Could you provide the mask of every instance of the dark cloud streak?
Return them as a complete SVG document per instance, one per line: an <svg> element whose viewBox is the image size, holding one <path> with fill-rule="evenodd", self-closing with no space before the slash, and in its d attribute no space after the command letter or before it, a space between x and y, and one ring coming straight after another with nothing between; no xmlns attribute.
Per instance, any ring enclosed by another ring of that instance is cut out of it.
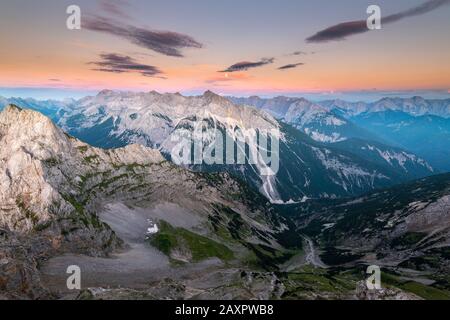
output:
<svg viewBox="0 0 450 320"><path fill-rule="evenodd" d="M168 56L183 57L183 55L180 50L186 48L201 48L204 46L191 37L187 35L169 31L165 31L151 30L123 24L107 18L96 16L88 16L83 23L83 28L93 31L105 33L125 39L139 46Z"/></svg>
<svg viewBox="0 0 450 320"><path fill-rule="evenodd" d="M154 66L138 63L134 59L130 57L112 53L106 54L100 54L101 61L94 62L90 62L89 65L94 65L98 67L93 69L95 71L107 72L116 73L126 73L135 72L139 73L144 76L149 77L154 77L163 74L163 72Z"/></svg>
<svg viewBox="0 0 450 320"><path fill-rule="evenodd" d="M230 72L246 71L249 69L261 67L266 65L271 64L275 61L275 58L264 58L260 60L262 61L254 62L250 62L246 61L237 63L232 65L226 69L218 72L227 72L232 73Z"/></svg>
<svg viewBox="0 0 450 320"><path fill-rule="evenodd" d="M278 70L284 70L296 68L299 66L303 66L305 64L303 63L298 63L294 64L289 64L279 67Z"/></svg>
<svg viewBox="0 0 450 320"><path fill-rule="evenodd" d="M350 36L363 33L369 31L366 20L359 20L357 21L351 21L338 24L325 29L306 39L307 42L312 43L319 43L331 41L337 41L344 40ZM397 22L403 19L428 13L446 4L450 4L450 0L430 0L420 5L399 13L390 15L382 18L382 24L387 24Z"/></svg>
<svg viewBox="0 0 450 320"><path fill-rule="evenodd" d="M306 55L309 53L302 51L296 51L291 54L293 56Z"/></svg>

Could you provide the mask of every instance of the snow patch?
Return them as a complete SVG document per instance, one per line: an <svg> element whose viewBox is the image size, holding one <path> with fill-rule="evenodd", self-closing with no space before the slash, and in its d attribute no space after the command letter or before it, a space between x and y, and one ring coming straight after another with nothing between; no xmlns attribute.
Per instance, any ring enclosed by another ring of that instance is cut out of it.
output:
<svg viewBox="0 0 450 320"><path fill-rule="evenodd" d="M147 221L149 223L149 227L147 229L146 235L148 236L153 235L159 232L159 228L157 224L152 222L149 218Z"/></svg>
<svg viewBox="0 0 450 320"><path fill-rule="evenodd" d="M341 136L340 134L335 132L330 135L325 134L318 131L314 131L309 128L304 128L304 132L308 135L314 140L319 142L330 143L334 143L343 141L347 140L346 138Z"/></svg>

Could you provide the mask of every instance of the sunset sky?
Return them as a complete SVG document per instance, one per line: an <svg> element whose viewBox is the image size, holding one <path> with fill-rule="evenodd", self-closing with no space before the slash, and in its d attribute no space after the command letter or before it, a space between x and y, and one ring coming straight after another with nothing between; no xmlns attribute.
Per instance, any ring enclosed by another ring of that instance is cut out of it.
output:
<svg viewBox="0 0 450 320"><path fill-rule="evenodd" d="M167 0L163 1L139 0L38 0L0 0L0 94L20 90L31 93L42 88L45 92L62 91L77 94L105 89L193 93L202 92L209 89L222 94L249 95L253 94L268 95L309 93L411 91L435 91L450 94L450 0L398 0L394 1L354 0L327 1L273 0ZM359 33L353 29L343 38L339 36L340 23L367 19L366 8L373 3L379 5L386 20L381 30ZM66 8L73 4L81 7L82 30L67 30L66 25ZM330 32L325 29L335 26ZM399 14L388 19L391 14Z"/></svg>

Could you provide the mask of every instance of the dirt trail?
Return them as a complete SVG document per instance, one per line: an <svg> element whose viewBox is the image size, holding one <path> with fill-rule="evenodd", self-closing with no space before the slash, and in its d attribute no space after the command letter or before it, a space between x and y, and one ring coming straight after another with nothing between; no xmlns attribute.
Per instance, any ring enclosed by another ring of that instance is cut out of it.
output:
<svg viewBox="0 0 450 320"><path fill-rule="evenodd" d="M302 238L304 239L304 252L297 255L292 258L280 268L284 271L288 272L292 271L306 265L311 265L318 268L328 268L321 260L315 248L312 240L302 234Z"/></svg>
<svg viewBox="0 0 450 320"><path fill-rule="evenodd" d="M302 236L307 243L308 247L307 246L308 249L306 255L306 261L307 263L319 268L327 268L327 266L322 262L315 249L313 241L309 238L305 236Z"/></svg>

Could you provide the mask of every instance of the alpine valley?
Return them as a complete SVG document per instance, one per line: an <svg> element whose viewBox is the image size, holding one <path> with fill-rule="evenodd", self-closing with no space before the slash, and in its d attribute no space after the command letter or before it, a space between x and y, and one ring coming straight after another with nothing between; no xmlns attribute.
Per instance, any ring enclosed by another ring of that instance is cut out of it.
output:
<svg viewBox="0 0 450 320"><path fill-rule="evenodd" d="M450 174L450 100L438 100L387 98L371 103L338 101L309 101L303 98L278 97L273 99L224 97L208 91L198 96L152 92L139 93L104 90L95 96L59 101L0 97L0 194L0 298L11 299L450 299ZM246 159L256 147L246 133L278 132L279 148L271 158L279 160L278 170L272 175L266 175L254 164L198 164L178 166L172 159L173 142L180 132L193 135L198 121L223 134L228 141L244 143ZM373 291L365 287L366 271L368 265L379 265L382 270L382 289ZM67 289L67 266L80 266L83 289L74 291Z"/></svg>

